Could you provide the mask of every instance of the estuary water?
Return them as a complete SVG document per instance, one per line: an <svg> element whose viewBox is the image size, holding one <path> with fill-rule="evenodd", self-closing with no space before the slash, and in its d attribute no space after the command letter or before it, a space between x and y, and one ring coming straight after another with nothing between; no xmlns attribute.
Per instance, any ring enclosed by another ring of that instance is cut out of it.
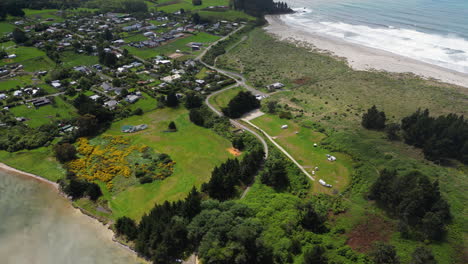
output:
<svg viewBox="0 0 468 264"><path fill-rule="evenodd" d="M468 73L468 0L285 0L297 13L283 16L283 21L290 26L329 36L353 43L386 51L463 73Z"/></svg>
<svg viewBox="0 0 468 264"><path fill-rule="evenodd" d="M0 263L5 264L90 264L113 263L117 264L124 263L139 263L136 257L129 251L112 241L112 233L95 220L85 215L73 208L68 200L58 194L55 189L47 184L25 176L9 174L0 170Z"/></svg>

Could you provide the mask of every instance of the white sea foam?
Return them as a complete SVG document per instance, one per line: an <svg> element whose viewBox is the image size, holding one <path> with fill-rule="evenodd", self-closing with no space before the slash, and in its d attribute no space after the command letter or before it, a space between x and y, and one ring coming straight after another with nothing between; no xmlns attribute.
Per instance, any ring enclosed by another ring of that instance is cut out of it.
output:
<svg viewBox="0 0 468 264"><path fill-rule="evenodd" d="M366 25L354 25L342 22L328 21L315 17L312 9L305 8L296 8L297 13L289 15L282 16L282 18L288 25L297 27L310 32L338 38L350 42L390 52L463 73L468 73L468 40L454 35L442 35L430 34L409 29L393 27L373 27Z"/></svg>

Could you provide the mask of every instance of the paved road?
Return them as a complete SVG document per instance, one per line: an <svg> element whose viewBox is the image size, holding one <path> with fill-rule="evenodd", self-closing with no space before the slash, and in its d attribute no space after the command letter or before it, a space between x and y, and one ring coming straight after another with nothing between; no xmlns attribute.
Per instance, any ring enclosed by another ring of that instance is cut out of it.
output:
<svg viewBox="0 0 468 264"><path fill-rule="evenodd" d="M267 96L267 94L254 88L247 84L247 81L243 75L233 72L218 68L219 67L209 65L202 60L202 57L215 45L219 42L226 39L240 30L246 26L242 26L240 27L229 34L213 43L209 46L201 53L194 59L201 63L206 67L213 70L217 71L231 78L236 80L237 84L244 87L248 90L252 92L253 94L258 95Z"/></svg>
<svg viewBox="0 0 468 264"><path fill-rule="evenodd" d="M236 127L248 132L255 136L258 140L262 143L265 155L265 161L268 157L269 153L268 145L266 141L265 141L263 137L253 130L247 127L236 120L234 119L229 119L231 124ZM237 87L238 85L236 84L220 90L213 93L208 96L205 100L206 105L214 112L219 116L223 116L222 112L221 112L212 105L211 105L210 101L211 97L212 97L227 90ZM250 190L250 186L248 186L244 191L241 196L242 200Z"/></svg>

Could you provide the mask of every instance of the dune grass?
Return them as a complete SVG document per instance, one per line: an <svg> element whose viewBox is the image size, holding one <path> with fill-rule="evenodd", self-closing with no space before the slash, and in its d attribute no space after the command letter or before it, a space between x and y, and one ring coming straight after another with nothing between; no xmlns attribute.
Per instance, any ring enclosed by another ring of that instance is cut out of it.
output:
<svg viewBox="0 0 468 264"><path fill-rule="evenodd" d="M173 175L163 180L147 184L133 186L115 195L109 202L115 218L125 215L137 219L147 212L157 203L161 203L167 200L173 201L184 198L193 186L199 187L204 182L208 181L213 168L231 156L227 150L230 146L230 142L210 130L195 125L188 120L188 111L184 109L170 109L166 108L150 112L142 116L134 116L114 123L104 135L120 135L131 140L131 144L144 144L151 147L156 151L169 154L176 163ZM122 125L137 125L144 124L149 125L149 129L131 134L125 134L120 131ZM170 121L175 121L178 131L174 133L165 132Z"/></svg>

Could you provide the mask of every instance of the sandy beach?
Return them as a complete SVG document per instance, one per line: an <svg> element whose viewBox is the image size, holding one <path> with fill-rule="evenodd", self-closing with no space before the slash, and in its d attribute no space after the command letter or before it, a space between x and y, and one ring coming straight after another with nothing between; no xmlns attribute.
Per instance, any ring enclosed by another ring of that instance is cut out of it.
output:
<svg viewBox="0 0 468 264"><path fill-rule="evenodd" d="M269 23L264 29L281 40L285 40L297 43L300 42L312 45L316 49L321 51L330 53L335 56L346 58L349 65L356 70L375 70L402 73L412 73L426 79L431 78L446 83L454 84L468 88L468 75L405 57L388 52L359 45L347 42L340 39L317 34L287 25L278 15L265 17Z"/></svg>
<svg viewBox="0 0 468 264"><path fill-rule="evenodd" d="M9 166L3 163L0 163L0 170L10 173L32 178L39 181L43 182L49 185L54 187L55 189L59 190L59 185L56 183L46 179L37 175L36 175L22 171L19 170Z"/></svg>

